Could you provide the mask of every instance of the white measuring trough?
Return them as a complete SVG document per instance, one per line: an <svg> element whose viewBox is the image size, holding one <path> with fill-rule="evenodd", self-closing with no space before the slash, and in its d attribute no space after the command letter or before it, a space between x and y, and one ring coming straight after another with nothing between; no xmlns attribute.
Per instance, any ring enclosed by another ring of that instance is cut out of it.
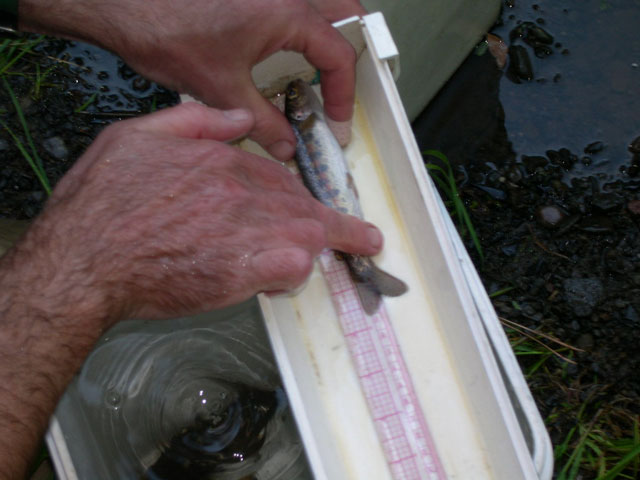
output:
<svg viewBox="0 0 640 480"><path fill-rule="evenodd" d="M381 227L386 236L385 250L376 260L380 267L408 282L409 294L385 301L381 323L375 316L359 330L350 331L349 323L334 296L340 292L325 255L303 291L294 297L260 298L272 344L316 478L338 479L471 478L527 479L550 478L552 466L551 446L544 426L480 280L428 176L394 85L393 68L398 65L395 47L381 15L375 14L344 22L340 27L359 54L357 69L357 99L353 141L346 151L366 218ZM292 76L313 77L313 70L296 54L283 54L264 63L256 72L256 82L269 92L282 90ZM395 409L398 401L407 407L397 428L380 424L376 401L382 399ZM367 368L362 362L365 350L385 371L371 388ZM409 394L396 382L405 371L409 377ZM386 340L385 324L394 335L390 346L381 344ZM418 467L410 470L407 459Z"/></svg>

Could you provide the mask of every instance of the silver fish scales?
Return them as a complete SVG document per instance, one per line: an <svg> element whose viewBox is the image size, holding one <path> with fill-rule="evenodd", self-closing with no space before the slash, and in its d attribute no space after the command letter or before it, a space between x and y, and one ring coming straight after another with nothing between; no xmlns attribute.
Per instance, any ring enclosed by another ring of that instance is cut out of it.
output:
<svg viewBox="0 0 640 480"><path fill-rule="evenodd" d="M310 86L301 80L295 80L287 87L285 112L296 136L296 162L304 183L314 196L326 206L348 214L363 218L352 178L341 148L325 121L322 106ZM341 253L348 266L362 305L366 313L370 315L376 312L379 306L381 295L398 296L406 292L407 288L405 283L378 268L370 257Z"/></svg>

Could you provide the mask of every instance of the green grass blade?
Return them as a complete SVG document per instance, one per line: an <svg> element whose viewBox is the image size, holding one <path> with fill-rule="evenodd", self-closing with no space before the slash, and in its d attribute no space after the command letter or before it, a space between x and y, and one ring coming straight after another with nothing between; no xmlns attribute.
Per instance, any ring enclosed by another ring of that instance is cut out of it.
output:
<svg viewBox="0 0 640 480"><path fill-rule="evenodd" d="M94 102L97 97L98 93L99 92L94 92L81 106L74 110L75 113L79 113L84 111L90 105Z"/></svg>
<svg viewBox="0 0 640 480"><path fill-rule="evenodd" d="M2 78L3 84L9 95L16 111L19 120L24 132L25 137L33 155L28 154L21 141L9 128L4 122L2 122L4 127L11 135L17 147L21 152L36 174L36 175L43 186L47 194L51 195L51 187L44 168L43 163L37 152L27 123L19 103L11 87L5 78Z"/></svg>
<svg viewBox="0 0 640 480"><path fill-rule="evenodd" d="M17 44L12 45L8 55L6 57L7 63L0 68L0 76L4 74L7 70L21 58L32 50L36 45L40 43L44 40L44 36L42 35L37 38L24 46L19 53L14 56L13 54L17 48Z"/></svg>
<svg viewBox="0 0 640 480"><path fill-rule="evenodd" d="M0 120L0 125L7 131L14 141L16 146L31 167L48 195L52 194L51 193L51 189L46 174L40 170L29 153L26 149L21 141L4 121Z"/></svg>
<svg viewBox="0 0 640 480"><path fill-rule="evenodd" d="M498 297L515 289L517 287L513 286L509 286L499 290L495 291L489 295L490 298L494 298Z"/></svg>
<svg viewBox="0 0 640 480"><path fill-rule="evenodd" d="M455 214L458 220L458 228L462 237L468 233L480 257L481 261L484 261L484 255L481 244L465 205L459 193L455 180L455 175L448 159L441 151L430 149L422 152L423 155L435 157L439 160L446 166L446 171L442 166L430 163L425 164L432 178L441 190L453 203Z"/></svg>
<svg viewBox="0 0 640 480"><path fill-rule="evenodd" d="M604 475L598 478L597 480L612 480L616 478L626 467L629 463L637 461L640 456L640 443L628 453L608 472Z"/></svg>

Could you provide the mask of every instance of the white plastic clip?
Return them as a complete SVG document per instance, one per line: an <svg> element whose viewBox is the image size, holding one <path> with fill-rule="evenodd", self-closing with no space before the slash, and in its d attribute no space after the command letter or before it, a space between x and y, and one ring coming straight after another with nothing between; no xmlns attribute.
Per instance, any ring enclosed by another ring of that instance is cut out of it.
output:
<svg viewBox="0 0 640 480"><path fill-rule="evenodd" d="M399 53L385 20L383 14L379 12L377 12L364 16L362 20L369 35L376 56L381 60L387 62L392 73L394 80L397 80L400 74Z"/></svg>

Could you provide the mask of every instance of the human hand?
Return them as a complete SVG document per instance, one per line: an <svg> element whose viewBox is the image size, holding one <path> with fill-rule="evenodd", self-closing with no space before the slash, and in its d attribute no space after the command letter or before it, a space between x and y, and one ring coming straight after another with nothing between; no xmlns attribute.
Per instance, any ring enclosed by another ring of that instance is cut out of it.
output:
<svg viewBox="0 0 640 480"><path fill-rule="evenodd" d="M106 323L132 316L151 318L180 316L237 303L261 291L288 290L302 283L311 270L313 259L326 247L353 253L374 254L381 248L382 238L378 230L369 224L327 208L312 197L302 183L277 162L250 154L221 142L244 135L253 127L253 117L245 110L223 112L192 103L188 103L144 117L120 122L106 129L60 182L41 216L30 229L22 246L32 258L47 258L65 290L73 290L83 298L93 298L111 312Z"/></svg>
<svg viewBox="0 0 640 480"><path fill-rule="evenodd" d="M348 42L331 26L330 21L365 12L357 0L251 0L197 0L176 3L170 0L156 0L152 2L125 0L83 0L66 7L62 1L54 4L40 0L21 0L20 7L21 28L86 40L117 52L126 62L141 74L170 88L187 93L212 106L225 109L242 107L253 111L256 121L249 135L277 158L284 160L293 157L295 141L291 128L278 110L259 94L251 79L251 67L279 50L292 50L302 53L321 73L322 92L327 116L336 123L350 120L353 111L355 54Z"/></svg>

